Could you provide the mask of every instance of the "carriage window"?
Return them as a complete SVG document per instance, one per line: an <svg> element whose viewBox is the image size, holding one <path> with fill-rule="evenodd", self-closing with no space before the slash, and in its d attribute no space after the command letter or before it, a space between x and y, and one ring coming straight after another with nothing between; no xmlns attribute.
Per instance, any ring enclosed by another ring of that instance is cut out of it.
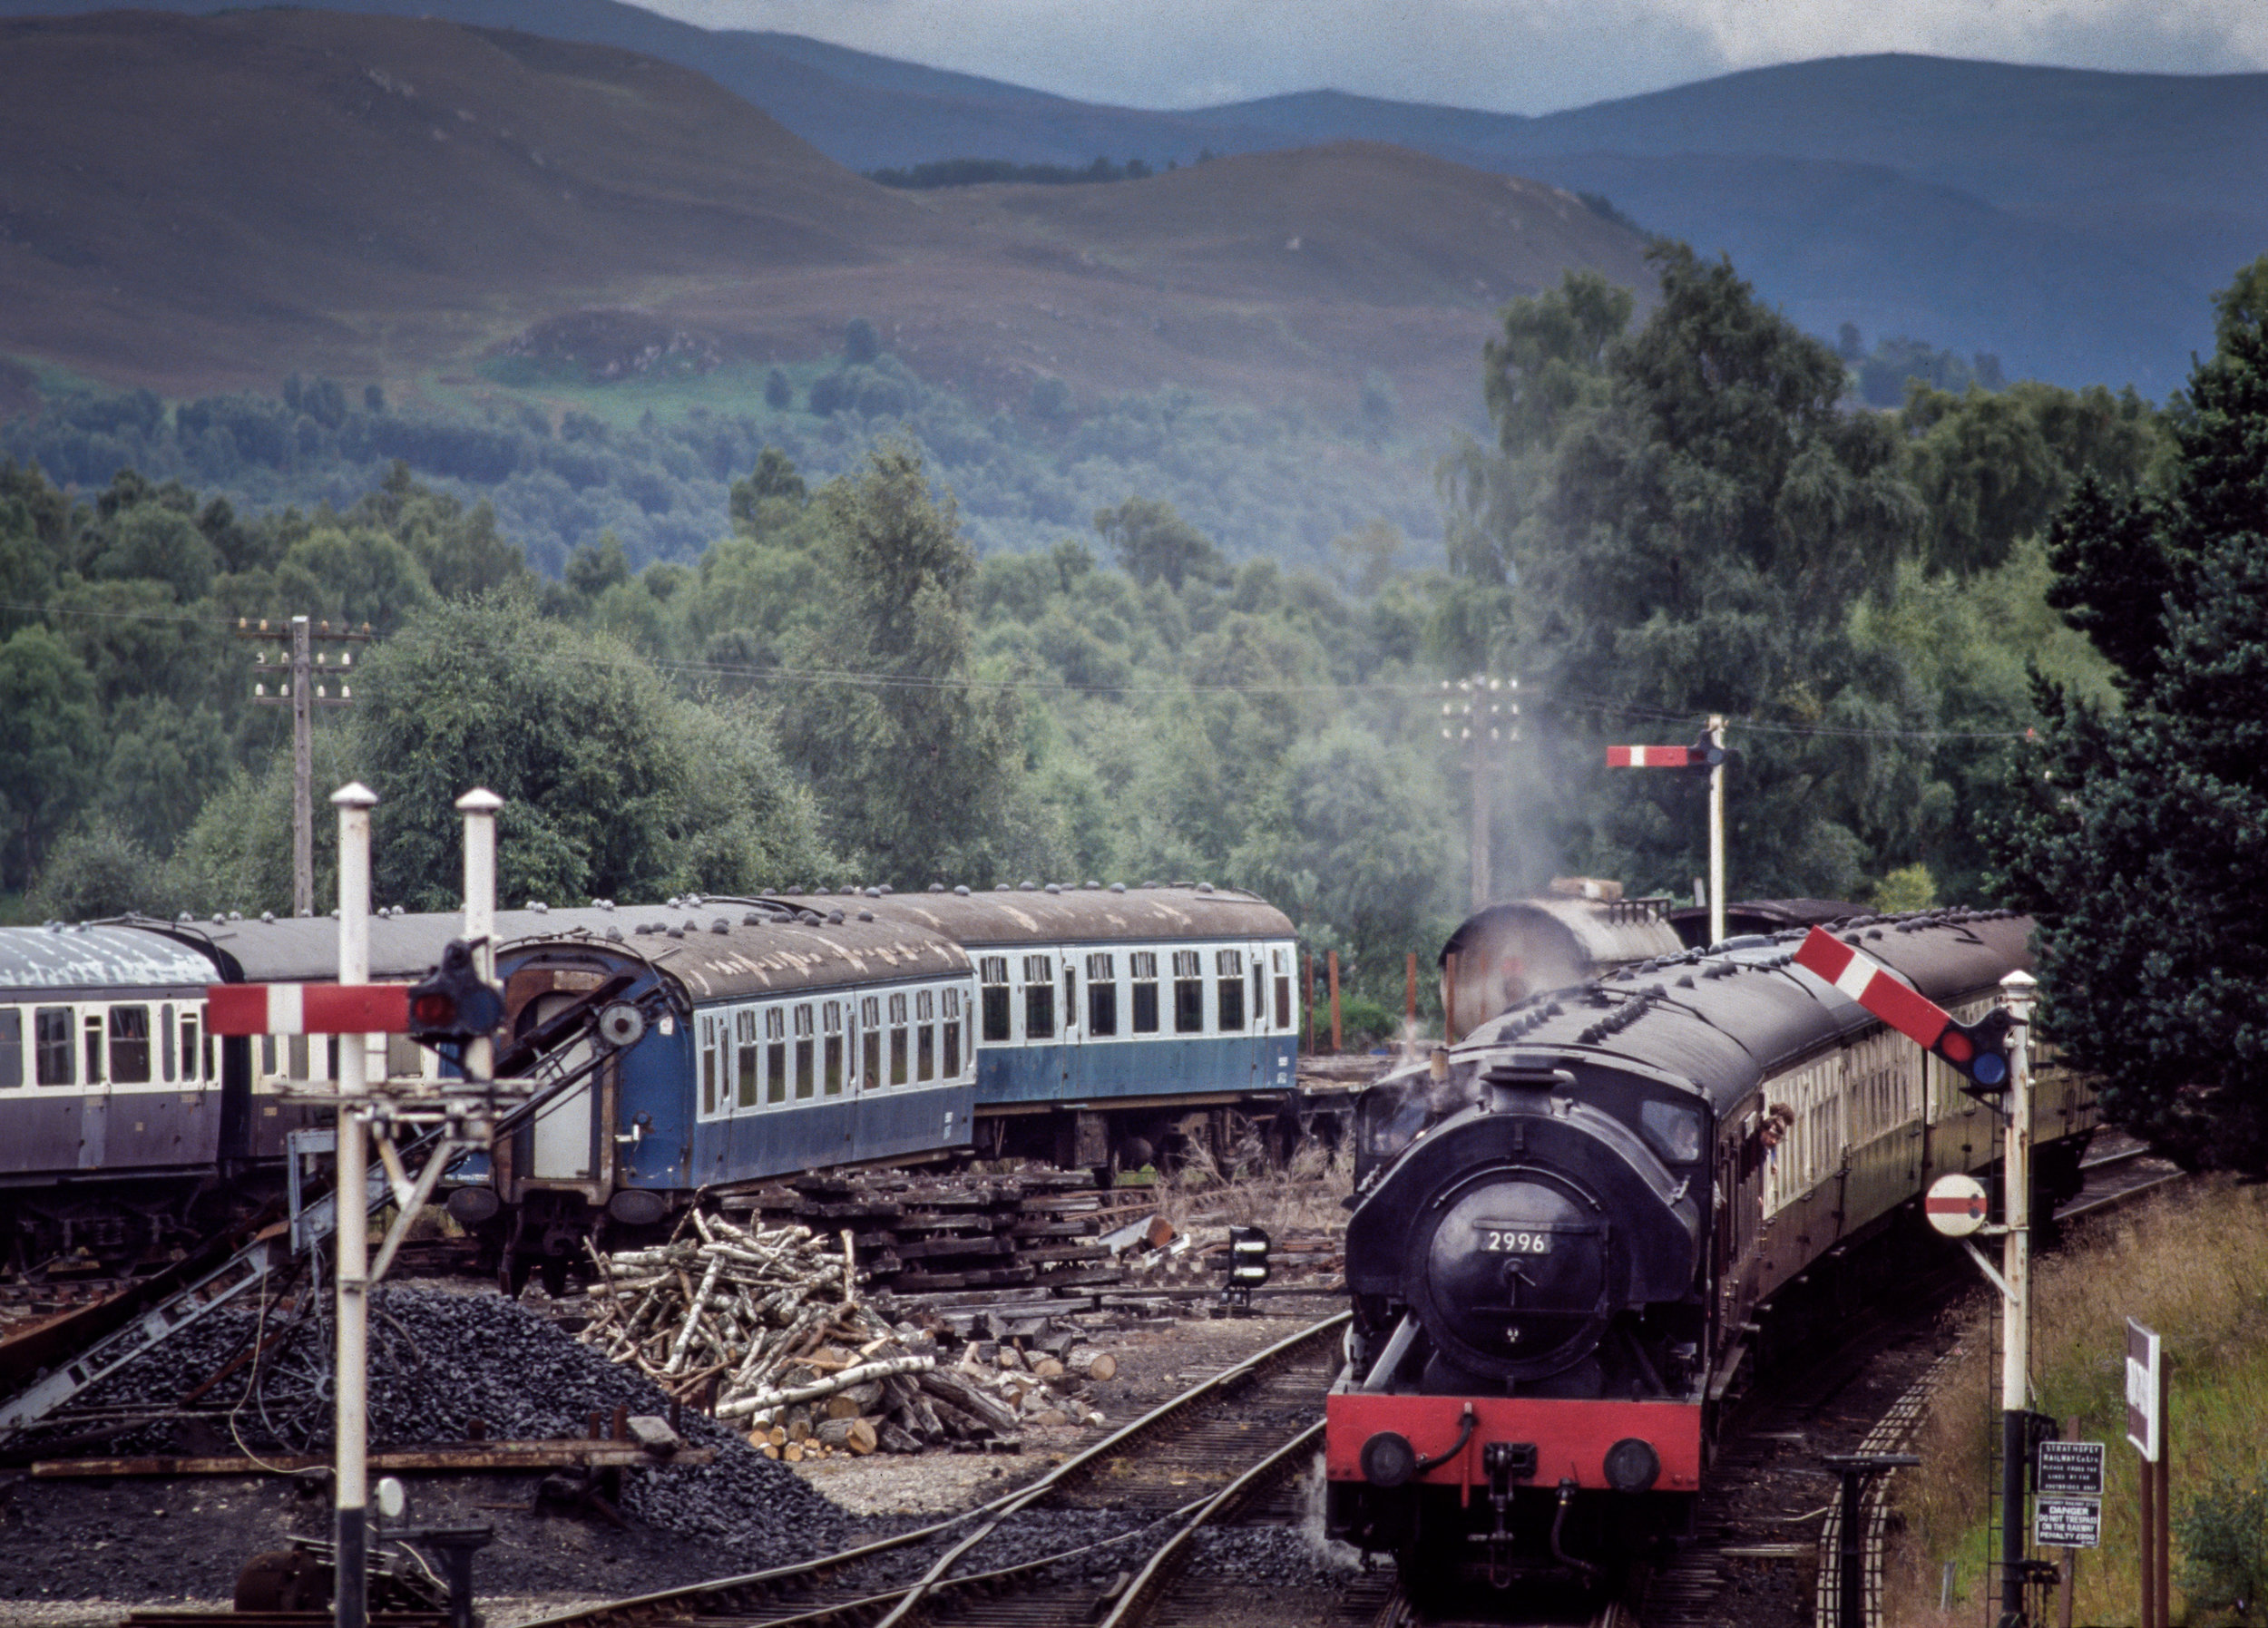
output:
<svg viewBox="0 0 2268 1628"><path fill-rule="evenodd" d="M958 989L949 989L944 993L943 1030L943 1072L947 1078L958 1077L962 1071L961 1054L961 995Z"/></svg>
<svg viewBox="0 0 2268 1628"><path fill-rule="evenodd" d="M877 1087L882 1082L882 1070L880 1059L881 1031L880 1019L880 999L875 997L863 998L860 1013L862 1063L862 1078L866 1088Z"/></svg>
<svg viewBox="0 0 2268 1628"><path fill-rule="evenodd" d="M1275 1026L1277 1029L1288 1031L1293 1028L1289 959L1290 951L1277 948L1271 952L1274 979Z"/></svg>
<svg viewBox="0 0 2268 1628"><path fill-rule="evenodd" d="M1129 973L1131 980L1131 1031L1138 1034L1158 1032L1159 1028L1159 999L1156 952L1141 951L1129 953Z"/></svg>
<svg viewBox="0 0 2268 1628"><path fill-rule="evenodd" d="M113 1006L109 1010L108 1023L112 1081L117 1083L145 1084L152 1080L152 1063L149 1028L150 1012L146 1004Z"/></svg>
<svg viewBox="0 0 2268 1628"><path fill-rule="evenodd" d="M1256 956L1252 965L1250 976L1250 1007L1256 1027L1266 1028L1267 1009L1265 996L1264 975L1259 958Z"/></svg>
<svg viewBox="0 0 2268 1628"><path fill-rule="evenodd" d="M889 1083L894 1086L905 1084L908 1078L909 1057L907 997L902 992L888 996L890 1032L889 1044L890 1056Z"/></svg>
<svg viewBox="0 0 2268 1628"><path fill-rule="evenodd" d="M88 1015L83 1021L85 1078L90 1087L103 1083L103 1020L99 1015Z"/></svg>
<svg viewBox="0 0 2268 1628"><path fill-rule="evenodd" d="M1110 1037L1117 1033L1117 1008L1114 956L1109 953L1091 953L1087 958L1088 996L1088 1028L1090 1036Z"/></svg>
<svg viewBox="0 0 2268 1628"><path fill-rule="evenodd" d="M414 1040L405 1035L394 1035L387 1038L386 1052L386 1066L390 1077L400 1078L415 1078L423 1076L425 1058L429 1055Z"/></svg>
<svg viewBox="0 0 2268 1628"><path fill-rule="evenodd" d="M22 1013L19 1008L0 1009L0 1090L20 1087L24 1081L22 1048Z"/></svg>
<svg viewBox="0 0 2268 1628"><path fill-rule="evenodd" d="M161 1042L162 1077L165 1082L173 1083L177 1075L173 1009L170 1003L160 1008L159 1036Z"/></svg>
<svg viewBox="0 0 2268 1628"><path fill-rule="evenodd" d="M34 1038L35 1079L39 1086L69 1086L76 1082L73 1011L69 1007L34 1008Z"/></svg>
<svg viewBox="0 0 2268 1628"><path fill-rule="evenodd" d="M1221 1031L1241 1030L1245 1026L1244 957L1241 950L1223 950L1216 952L1217 988L1218 1027Z"/></svg>
<svg viewBox="0 0 2268 1628"><path fill-rule="evenodd" d="M823 1003L822 1017L824 1034L824 1094L832 1097L842 1093L845 1067L845 1043L843 1032L842 1003L834 999Z"/></svg>
<svg viewBox="0 0 2268 1628"><path fill-rule="evenodd" d="M1190 950L1173 952L1175 1024L1175 1032L1185 1034L1204 1032L1204 1002L1200 952Z"/></svg>
<svg viewBox="0 0 2268 1628"><path fill-rule="evenodd" d="M743 1108L754 1107L759 1100L761 1055L758 1042L757 1014L754 1009L742 1009L733 1015L737 1049L737 1105Z"/></svg>
<svg viewBox="0 0 2268 1628"><path fill-rule="evenodd" d="M701 1020L702 1042L702 1100L701 1112L704 1116L714 1115L717 1109L719 1041L718 1032L719 1021L714 1016L704 1016Z"/></svg>
<svg viewBox="0 0 2268 1628"><path fill-rule="evenodd" d="M815 1082L815 1043L813 1036L813 1014L811 1006L807 1002L793 1009L793 1024L795 1034L794 1095L797 1100L808 1099L813 1094Z"/></svg>
<svg viewBox="0 0 2268 1628"><path fill-rule="evenodd" d="M259 1038L259 1044L260 1059L259 1073L264 1079L272 1079L278 1075L278 1053L275 1036L263 1036Z"/></svg>
<svg viewBox="0 0 2268 1628"><path fill-rule="evenodd" d="M916 992L914 1008L916 1048L915 1076L918 1080L927 1082L936 1078L935 995L931 989Z"/></svg>
<svg viewBox="0 0 2268 1628"><path fill-rule="evenodd" d="M981 958L982 1039L987 1042L1002 1042L1011 1039L1011 993L1008 985L1007 958L1003 956Z"/></svg>
<svg viewBox="0 0 2268 1628"><path fill-rule="evenodd" d="M1033 955L1023 958L1023 968L1025 985L1025 1039L1052 1038L1055 1032L1053 971L1052 957L1044 955Z"/></svg>
<svg viewBox="0 0 2268 1628"><path fill-rule="evenodd" d="M181 1039L181 1074L183 1080L194 1081L201 1077L200 1067L200 1051L199 1041L200 1017L195 1013L185 1012L181 1019L180 1034Z"/></svg>
<svg viewBox="0 0 2268 1628"><path fill-rule="evenodd" d="M786 1102L787 1090L787 1047L785 1040L785 1019L782 1008L767 1008L763 1014L767 1066L766 1100L769 1105Z"/></svg>

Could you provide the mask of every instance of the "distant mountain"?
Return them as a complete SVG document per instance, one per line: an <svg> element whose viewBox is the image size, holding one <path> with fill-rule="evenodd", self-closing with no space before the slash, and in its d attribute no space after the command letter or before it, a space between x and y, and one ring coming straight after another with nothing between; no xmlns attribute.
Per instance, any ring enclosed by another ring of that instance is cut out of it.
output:
<svg viewBox="0 0 2268 1628"><path fill-rule="evenodd" d="M1497 306L1587 266L1629 285L1647 282L1643 239L1557 189L1372 142L1249 154L1115 185L893 191L849 171L709 78L621 49L435 21L324 11L253 10L205 15L122 11L0 23L0 351L184 394L313 371L401 393L439 371L466 375L500 355L622 376L664 354L691 370L832 355L851 318L865 317L925 379L956 382L984 404L1020 405L1043 379L1091 397L1188 385L1268 405L1301 398L1344 415L1374 371L1411 414L1436 422L1473 417L1477 355Z"/></svg>
<svg viewBox="0 0 2268 1628"><path fill-rule="evenodd" d="M338 9L435 17L616 45L698 69L846 166L861 171L965 156L1080 166L1099 156L1187 164L1203 151L1232 154L1352 140L1397 143L1458 163L1601 194L1645 228L1729 255L1763 294L1823 336L1855 321L1868 340L1904 333L1960 350L1996 352L2009 374L2170 390L2210 338L2209 294L2268 243L2268 74L2198 77L2107 73L1893 55L1830 59L1737 73L1672 90L1533 118L1315 92L1178 113L1100 106L785 34L703 31L612 0L337 0ZM0 0L0 15L99 10L93 0ZM229 0L175 0L173 10L218 11Z"/></svg>

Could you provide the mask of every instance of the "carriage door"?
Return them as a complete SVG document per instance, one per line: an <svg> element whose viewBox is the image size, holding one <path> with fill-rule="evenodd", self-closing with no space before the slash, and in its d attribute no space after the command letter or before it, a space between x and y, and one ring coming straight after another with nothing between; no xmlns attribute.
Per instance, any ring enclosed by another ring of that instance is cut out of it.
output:
<svg viewBox="0 0 2268 1628"><path fill-rule="evenodd" d="M599 1083L596 1072L536 1112L533 1130L532 1166L527 1178L543 1183L589 1183L598 1177L592 1095ZM543 1058L535 1071L539 1082L552 1081L584 1067L595 1056L593 1039L588 1034ZM521 1028L538 1026L582 998L582 990L562 989L536 996L531 1003L533 1014ZM561 981L579 975L559 974Z"/></svg>

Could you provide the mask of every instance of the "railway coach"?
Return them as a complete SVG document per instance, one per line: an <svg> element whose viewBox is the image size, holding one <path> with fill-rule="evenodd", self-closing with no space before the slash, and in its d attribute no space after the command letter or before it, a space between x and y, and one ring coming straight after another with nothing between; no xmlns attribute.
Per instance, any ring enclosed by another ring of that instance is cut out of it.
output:
<svg viewBox="0 0 2268 1628"><path fill-rule="evenodd" d="M983 1157L1026 1156L1096 1171L1100 1179L1180 1154L1198 1140L1219 1155L1248 1127L1286 1154L1305 1128L1295 1061L1301 1017L1295 932L1286 916L1257 896L1206 883L1133 886L1092 883L898 893L875 887L844 895L789 895L782 902L803 909L855 907L938 935L964 950L975 972L975 1152Z"/></svg>

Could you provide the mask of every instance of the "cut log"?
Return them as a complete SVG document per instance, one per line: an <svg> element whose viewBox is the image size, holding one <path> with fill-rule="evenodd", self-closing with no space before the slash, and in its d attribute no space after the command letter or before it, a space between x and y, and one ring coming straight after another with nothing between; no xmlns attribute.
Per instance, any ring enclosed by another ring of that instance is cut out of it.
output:
<svg viewBox="0 0 2268 1628"><path fill-rule="evenodd" d="M1036 1377L1043 1381L1059 1379L1066 1372L1065 1365L1052 1357L1042 1357L1034 1363L1031 1370Z"/></svg>
<svg viewBox="0 0 2268 1628"><path fill-rule="evenodd" d="M1115 1357L1110 1352L1091 1347L1074 1349L1065 1360L1064 1365L1068 1371L1098 1382L1106 1382L1115 1378L1118 1367Z"/></svg>
<svg viewBox="0 0 2268 1628"><path fill-rule="evenodd" d="M973 1385L954 1375L932 1369L919 1374L919 1384L930 1395L979 1418L999 1432L1012 1431L1017 1423L1014 1414Z"/></svg>
<svg viewBox="0 0 2268 1628"><path fill-rule="evenodd" d="M816 1433L816 1438L824 1447L846 1448L861 1455L871 1453L875 1446L876 1433L874 1426L863 1418L831 1419L820 1426Z"/></svg>

